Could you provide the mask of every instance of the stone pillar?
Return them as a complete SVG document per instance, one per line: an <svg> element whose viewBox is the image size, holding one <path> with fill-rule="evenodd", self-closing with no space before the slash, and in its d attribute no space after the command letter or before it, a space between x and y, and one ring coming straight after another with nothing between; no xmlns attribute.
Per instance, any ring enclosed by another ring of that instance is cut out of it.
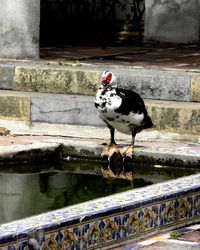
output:
<svg viewBox="0 0 200 250"><path fill-rule="evenodd" d="M35 58L39 57L39 34L40 12L40 0L0 0L1 7L0 8L0 57L15 58L22 58L26 57L31 58Z"/></svg>
<svg viewBox="0 0 200 250"><path fill-rule="evenodd" d="M145 15L145 40L148 40L164 42L181 43L185 43L198 42L200 37L199 33L200 31L200 15L199 4L200 0L146 0L145 3L146 10Z"/></svg>

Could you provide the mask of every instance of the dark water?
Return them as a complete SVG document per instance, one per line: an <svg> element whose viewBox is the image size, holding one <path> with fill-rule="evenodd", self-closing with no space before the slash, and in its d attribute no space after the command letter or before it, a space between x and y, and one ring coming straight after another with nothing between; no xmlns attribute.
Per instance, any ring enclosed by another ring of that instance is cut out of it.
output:
<svg viewBox="0 0 200 250"><path fill-rule="evenodd" d="M31 165L22 165L1 169L0 176L0 223L3 223L51 210L93 199L99 197L103 197L112 194L140 187L142 187L156 183L192 174L197 173L197 170L191 169L172 168L159 166L134 166L133 173L133 180L103 178L101 172L102 163L80 162L72 162L70 163L64 163L61 165L55 167L55 164L42 166L38 165L33 166Z"/></svg>

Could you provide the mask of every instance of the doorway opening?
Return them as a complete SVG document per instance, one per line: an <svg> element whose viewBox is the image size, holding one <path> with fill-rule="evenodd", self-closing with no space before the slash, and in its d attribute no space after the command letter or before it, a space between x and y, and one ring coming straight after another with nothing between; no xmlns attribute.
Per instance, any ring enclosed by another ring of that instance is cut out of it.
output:
<svg viewBox="0 0 200 250"><path fill-rule="evenodd" d="M99 45L103 47L111 45L116 45L121 46L129 44L132 45L137 44L142 44L144 25L144 15L145 7L144 0L57 0L59 1L51 0L41 0L41 12L40 35L40 47L51 46L62 46L67 44L76 45Z"/></svg>

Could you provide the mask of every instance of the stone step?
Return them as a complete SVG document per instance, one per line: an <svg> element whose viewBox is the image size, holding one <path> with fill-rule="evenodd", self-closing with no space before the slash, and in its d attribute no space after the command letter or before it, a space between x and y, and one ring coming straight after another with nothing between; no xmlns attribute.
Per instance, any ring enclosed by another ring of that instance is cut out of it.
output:
<svg viewBox="0 0 200 250"><path fill-rule="evenodd" d="M188 72L181 70L177 71L169 70L143 69L138 69L129 67L103 66L86 65L77 64L76 67L66 65L61 65L57 62L49 62L50 65L41 62L35 63L31 62L23 63L17 62L15 63L8 63L0 64L0 89L6 89L18 91L24 91L48 93L72 94L95 95L96 89L97 88L102 71L107 70L112 70L118 78L119 82L119 87L131 89L139 93L144 98L153 99L181 101L193 101L200 102L200 73Z"/></svg>
<svg viewBox="0 0 200 250"><path fill-rule="evenodd" d="M3 90L0 93L0 119L11 120L25 121L29 123L37 123L64 124L94 126L105 126L104 122L100 119L94 106L94 97L91 96L81 95L52 94L16 91ZM191 133L195 134L200 133L200 103L188 102L166 101L145 99L145 103L154 123L157 125L157 130L162 130L181 133Z"/></svg>

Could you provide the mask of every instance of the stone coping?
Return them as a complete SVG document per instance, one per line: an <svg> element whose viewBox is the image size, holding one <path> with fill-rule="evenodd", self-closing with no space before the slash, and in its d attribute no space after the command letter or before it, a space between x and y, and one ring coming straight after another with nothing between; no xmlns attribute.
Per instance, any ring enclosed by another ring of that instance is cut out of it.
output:
<svg viewBox="0 0 200 250"><path fill-rule="evenodd" d="M68 126L68 129L73 129L73 132L67 136L63 137L59 136L25 135L4 136L0 137L0 161L3 163L17 161L31 161L43 159L50 159L53 157L58 160L62 160L62 158L72 157L82 159L101 159L101 153L103 148L102 144L108 142L109 140L109 132L102 128L97 128L91 127L91 131L88 137L81 136L81 132L84 132L86 128L73 126ZM167 139L157 139L157 133L152 134L147 132L146 133L139 135L135 142L134 155L134 164L138 162L152 164L168 165L178 167L186 167L190 168L194 167L198 169L200 156L200 147L199 143L187 142L183 142L184 137L179 138L180 141L170 141ZM128 146L131 141L117 133L117 142L120 147ZM108 136L107 140L105 136Z"/></svg>
<svg viewBox="0 0 200 250"><path fill-rule="evenodd" d="M75 67L68 65L59 65L59 63L53 62L42 62L24 61L6 62L0 64L0 89L8 89L13 90L52 93L82 94L87 95L94 95L96 91L102 71L107 70L112 70L117 75L119 82L119 87L131 89L139 93L144 98L181 101L200 101L200 73L196 72L187 72L183 70L164 69L164 70L147 69L122 66L106 65L79 64Z"/></svg>
<svg viewBox="0 0 200 250"><path fill-rule="evenodd" d="M105 126L105 124L99 117L94 105L94 97L85 95L53 94L16 91L2 90L0 93L0 119L19 120L29 122L30 124L34 122L54 124L67 124L72 125L95 126ZM145 104L148 110L150 116L156 126L156 130L165 130L169 132L200 134L200 128L199 118L200 114L200 103L156 100L145 99Z"/></svg>
<svg viewBox="0 0 200 250"><path fill-rule="evenodd" d="M24 249L33 242L41 249L45 249L67 247L74 249L107 249L114 246L122 244L134 239L136 240L145 238L158 233L174 229L200 221L199 202L200 204L200 175L194 175L133 190L93 200L68 207L5 224L0 225L0 250L17 249Z"/></svg>

